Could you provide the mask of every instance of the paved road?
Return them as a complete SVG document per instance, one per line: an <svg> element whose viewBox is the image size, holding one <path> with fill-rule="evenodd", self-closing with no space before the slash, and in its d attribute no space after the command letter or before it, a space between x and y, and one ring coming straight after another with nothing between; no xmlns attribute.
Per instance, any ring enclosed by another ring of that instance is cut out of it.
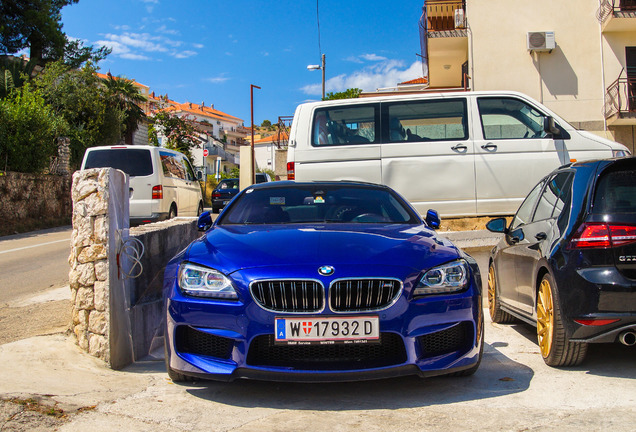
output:
<svg viewBox="0 0 636 432"><path fill-rule="evenodd" d="M5 304L11 301L33 295L68 285L68 259L70 248L71 227L63 227L9 236L0 238L0 268L4 270L0 272L0 304Z"/></svg>

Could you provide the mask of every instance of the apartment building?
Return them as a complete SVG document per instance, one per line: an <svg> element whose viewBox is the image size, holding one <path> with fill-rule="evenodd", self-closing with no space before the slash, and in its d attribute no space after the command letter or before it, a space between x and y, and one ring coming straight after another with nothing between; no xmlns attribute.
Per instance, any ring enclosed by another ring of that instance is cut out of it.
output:
<svg viewBox="0 0 636 432"><path fill-rule="evenodd" d="M576 127L613 139L627 146L634 154L636 136L636 0L426 0L421 25L423 36L423 55L427 60L429 89L512 90L526 93L559 114Z"/></svg>

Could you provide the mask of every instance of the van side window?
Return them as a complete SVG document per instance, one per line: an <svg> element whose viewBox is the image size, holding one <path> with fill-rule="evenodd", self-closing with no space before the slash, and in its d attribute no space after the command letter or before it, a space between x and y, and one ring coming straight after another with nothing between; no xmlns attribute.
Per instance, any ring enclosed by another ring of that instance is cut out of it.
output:
<svg viewBox="0 0 636 432"><path fill-rule="evenodd" d="M506 139L535 139L544 138L546 135L543 124L544 115L528 104L516 98L482 98L477 99L484 138L489 140Z"/></svg>
<svg viewBox="0 0 636 432"><path fill-rule="evenodd" d="M423 101L383 104L384 119L388 119L388 137L385 137L384 142L427 141L464 140L468 138L466 98L456 99L430 100Z"/></svg>
<svg viewBox="0 0 636 432"><path fill-rule="evenodd" d="M312 137L312 146L324 146L354 144L362 144L375 143L378 135L376 132L376 126L378 123L378 105L355 105L346 107L341 106L330 108L317 109L314 114Z"/></svg>
<svg viewBox="0 0 636 432"><path fill-rule="evenodd" d="M165 176L176 178L185 179L186 177L185 169L179 159L177 155L169 152L160 151L160 156L163 169Z"/></svg>
<svg viewBox="0 0 636 432"><path fill-rule="evenodd" d="M184 168L186 175L186 179L190 181L194 181L196 178L196 176L192 167L190 163L185 157L181 157L181 161L184 167Z"/></svg>

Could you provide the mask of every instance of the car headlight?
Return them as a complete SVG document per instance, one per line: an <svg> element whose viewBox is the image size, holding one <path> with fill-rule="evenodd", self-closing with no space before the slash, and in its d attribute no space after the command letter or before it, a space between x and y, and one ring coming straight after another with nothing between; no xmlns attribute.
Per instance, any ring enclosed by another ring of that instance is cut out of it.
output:
<svg viewBox="0 0 636 432"><path fill-rule="evenodd" d="M413 293L414 296L420 296L434 294L442 294L459 292L465 289L467 285L469 272L468 264L462 259L436 267L427 271L421 278Z"/></svg>
<svg viewBox="0 0 636 432"><path fill-rule="evenodd" d="M220 299L237 300L238 296L230 280L223 274L213 269L189 263L181 263L179 270L178 284L183 293L194 296Z"/></svg>

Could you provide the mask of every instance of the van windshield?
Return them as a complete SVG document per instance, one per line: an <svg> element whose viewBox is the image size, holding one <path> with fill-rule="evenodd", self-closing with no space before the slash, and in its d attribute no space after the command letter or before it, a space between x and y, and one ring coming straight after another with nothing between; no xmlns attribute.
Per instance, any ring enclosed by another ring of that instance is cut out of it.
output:
<svg viewBox="0 0 636 432"><path fill-rule="evenodd" d="M153 169L150 151L146 149L105 149L89 151L84 168L84 169L97 168L103 168L110 167L121 170L130 176L147 176L153 174Z"/></svg>

